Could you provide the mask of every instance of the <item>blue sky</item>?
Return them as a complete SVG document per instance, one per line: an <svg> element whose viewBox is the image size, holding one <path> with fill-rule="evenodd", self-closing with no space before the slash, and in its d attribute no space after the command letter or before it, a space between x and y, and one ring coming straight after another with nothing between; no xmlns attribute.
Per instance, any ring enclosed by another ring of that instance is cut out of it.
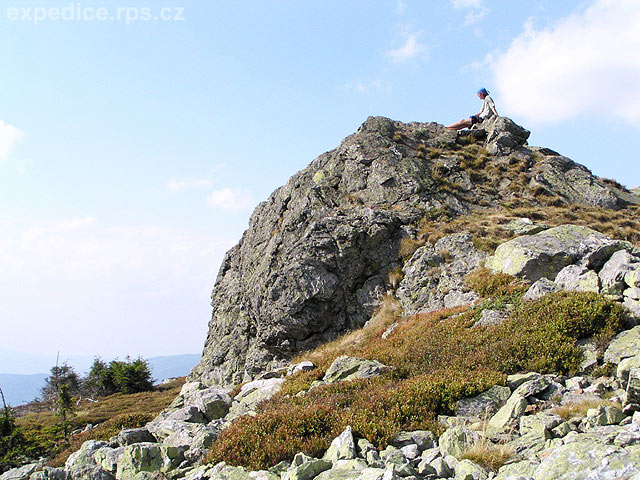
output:
<svg viewBox="0 0 640 480"><path fill-rule="evenodd" d="M223 253L239 240L254 206L319 154L334 147L372 114L404 121L436 121L445 125L480 110L475 91L483 85L491 90L499 112L532 130L531 144L549 147L629 187L640 185L636 141L640 127L640 5L636 0L549 1L499 0L371 0L136 1L44 1L12 0L0 2L0 62L3 71L0 93L0 277L0 351L51 355L154 356L201 351L210 314L209 296ZM91 19L103 8L106 20ZM8 363L0 371L12 373Z"/></svg>

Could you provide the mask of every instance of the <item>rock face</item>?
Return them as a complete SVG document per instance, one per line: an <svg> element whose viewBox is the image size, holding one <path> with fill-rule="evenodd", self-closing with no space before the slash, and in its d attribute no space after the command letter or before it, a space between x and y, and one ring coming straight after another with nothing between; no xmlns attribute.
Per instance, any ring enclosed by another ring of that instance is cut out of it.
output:
<svg viewBox="0 0 640 480"><path fill-rule="evenodd" d="M574 203L618 208L635 196L614 190L583 167L547 149L530 148L525 145L529 132L506 118L498 118L482 130L455 133L435 123L403 123L380 117L370 117L354 134L346 138L339 147L318 157L256 208L241 241L225 255L212 295L213 312L201 361L189 378L211 385L237 383L253 379L262 370L273 367L298 352L315 347L346 330L362 326L369 319L387 285L388 272L401 266L398 255L402 239L416 235L419 220L429 213L446 211L450 217L464 213L479 205L496 206L514 196L508 179L500 183L498 194L477 188L471 168L463 167L460 156L424 152L454 151L474 142L492 155L489 161L507 165L514 157L527 164L529 183ZM458 278L480 262L482 255L470 247L471 239L449 238L450 248L443 245L428 247L411 264L432 264L442 270L405 276L403 305L413 312L472 302L474 297L446 280ZM409 288L438 284L439 292L425 302L410 298ZM448 250L453 260L441 256L441 250Z"/></svg>

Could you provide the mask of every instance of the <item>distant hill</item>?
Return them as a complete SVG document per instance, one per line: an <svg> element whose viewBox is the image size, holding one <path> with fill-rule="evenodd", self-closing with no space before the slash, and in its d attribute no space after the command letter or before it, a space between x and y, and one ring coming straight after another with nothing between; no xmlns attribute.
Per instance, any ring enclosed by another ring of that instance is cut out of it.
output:
<svg viewBox="0 0 640 480"><path fill-rule="evenodd" d="M183 354L185 355L162 356L149 358L148 360L155 382L160 382L167 378L186 376L190 371L198 362L200 359L201 354Z"/></svg>
<svg viewBox="0 0 640 480"><path fill-rule="evenodd" d="M12 406L22 405L33 400L38 396L46 378L49 373L21 374L8 374L0 373L0 386L4 393L7 403ZM179 355L152 357L148 359L155 383L158 383L167 378L186 376L189 372L198 362L200 358L200 354L186 354ZM79 373L84 373L87 369L85 362L81 362L81 365L77 365L72 361L70 364L74 366Z"/></svg>

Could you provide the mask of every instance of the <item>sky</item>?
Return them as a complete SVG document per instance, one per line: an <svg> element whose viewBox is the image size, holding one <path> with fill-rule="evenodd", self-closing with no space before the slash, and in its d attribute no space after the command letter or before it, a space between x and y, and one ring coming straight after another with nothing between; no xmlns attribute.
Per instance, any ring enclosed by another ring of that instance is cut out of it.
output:
<svg viewBox="0 0 640 480"><path fill-rule="evenodd" d="M590 168L597 175L616 179L630 188L640 185L637 140L640 128L640 8L638 0L245 0L121 1L1 0L0 9L0 373L28 373L28 355L50 358L99 355L105 358L199 353L204 345L211 310L209 297L224 253L239 241L254 207L318 155L335 147L370 115L383 115L397 120L451 123L481 110L476 90L488 87L500 113L531 130L530 144L551 148Z"/></svg>

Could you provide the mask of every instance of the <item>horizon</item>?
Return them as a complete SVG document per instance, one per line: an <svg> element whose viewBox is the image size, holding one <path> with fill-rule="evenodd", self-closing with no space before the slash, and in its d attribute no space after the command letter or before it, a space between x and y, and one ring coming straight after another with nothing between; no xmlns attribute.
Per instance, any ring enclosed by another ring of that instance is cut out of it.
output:
<svg viewBox="0 0 640 480"><path fill-rule="evenodd" d="M81 2L53 0L44 7L9 1L0 9L2 62L8 75L0 95L0 268L0 302L3 306L0 372L14 374L23 356L62 357L154 357L202 353L211 314L210 296L224 253L238 242L256 205L319 155L334 148L372 114L402 121L436 122L446 125L480 111L476 92L481 86L489 89L498 111L531 131L530 144L550 148L589 168L596 175L617 180L629 188L640 185L634 141L640 128L640 59L626 54L640 44L640 4L629 0L490 2L483 0L354 2L284 0L277 2L169 2L161 8L139 0L120 6L93 0Z"/></svg>

